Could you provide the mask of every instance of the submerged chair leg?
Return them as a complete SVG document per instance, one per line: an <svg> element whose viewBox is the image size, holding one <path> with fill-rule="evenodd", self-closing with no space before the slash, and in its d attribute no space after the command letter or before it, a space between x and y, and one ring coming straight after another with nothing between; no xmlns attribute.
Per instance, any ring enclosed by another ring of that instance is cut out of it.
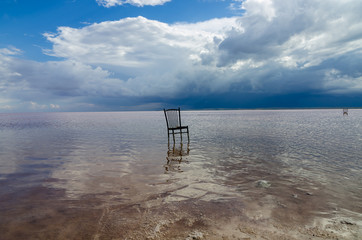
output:
<svg viewBox="0 0 362 240"><path fill-rule="evenodd" d="M173 141L175 144L175 135L174 130L172 130L173 137Z"/></svg>

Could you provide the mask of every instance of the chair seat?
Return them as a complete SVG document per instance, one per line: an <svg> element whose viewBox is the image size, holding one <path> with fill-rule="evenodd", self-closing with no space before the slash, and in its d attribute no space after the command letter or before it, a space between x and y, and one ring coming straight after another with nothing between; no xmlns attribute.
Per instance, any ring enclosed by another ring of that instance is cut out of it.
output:
<svg viewBox="0 0 362 240"><path fill-rule="evenodd" d="M173 128L168 128L168 130L173 130L186 129L189 127L187 126L181 126Z"/></svg>

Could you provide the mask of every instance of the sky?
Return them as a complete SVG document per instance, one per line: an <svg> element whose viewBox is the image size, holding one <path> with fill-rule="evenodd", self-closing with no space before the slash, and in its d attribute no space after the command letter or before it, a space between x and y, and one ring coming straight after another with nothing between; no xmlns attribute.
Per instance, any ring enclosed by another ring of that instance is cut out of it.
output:
<svg viewBox="0 0 362 240"><path fill-rule="evenodd" d="M362 1L358 0L208 0L41 0L0 0L0 112L160 110L179 106L183 109L242 109L265 108L321 108L362 107L362 13Z"/></svg>

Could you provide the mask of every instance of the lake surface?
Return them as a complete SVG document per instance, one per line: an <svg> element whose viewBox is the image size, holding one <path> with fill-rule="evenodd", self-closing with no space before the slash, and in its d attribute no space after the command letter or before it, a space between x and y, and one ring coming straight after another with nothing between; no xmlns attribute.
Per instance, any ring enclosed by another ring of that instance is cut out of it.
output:
<svg viewBox="0 0 362 240"><path fill-rule="evenodd" d="M228 111L182 111L182 124L190 127L190 144L176 136L176 143L168 145L166 126L163 112L55 113L0 114L0 239L223 239L278 239L288 236L288 239L362 239L362 110L350 109L348 116L343 116L342 110L272 110Z"/></svg>

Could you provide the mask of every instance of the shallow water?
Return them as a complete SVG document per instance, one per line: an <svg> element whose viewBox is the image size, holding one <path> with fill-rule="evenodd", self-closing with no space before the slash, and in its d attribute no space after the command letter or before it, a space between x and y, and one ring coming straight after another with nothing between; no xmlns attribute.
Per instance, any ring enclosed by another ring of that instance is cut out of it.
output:
<svg viewBox="0 0 362 240"><path fill-rule="evenodd" d="M118 239L186 239L195 231L210 240L212 236L260 237L285 234L290 236L291 229L303 227L292 232L296 236L325 238L340 237L348 239L358 239L362 232L362 110L351 109L348 116L343 116L341 110L199 111L182 112L182 122L190 128L190 142L181 144L178 138L175 144L168 145L165 120L162 112L61 113L0 114L0 210L2 214L0 221L1 239ZM236 227L227 231L223 228L218 228L218 222L232 221ZM176 226L180 230L171 234L169 228Z"/></svg>

